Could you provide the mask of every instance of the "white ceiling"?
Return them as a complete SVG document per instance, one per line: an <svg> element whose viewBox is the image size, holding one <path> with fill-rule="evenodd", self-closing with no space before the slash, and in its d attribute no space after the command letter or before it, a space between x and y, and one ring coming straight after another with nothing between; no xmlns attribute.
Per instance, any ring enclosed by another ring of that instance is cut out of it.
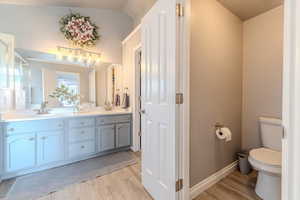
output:
<svg viewBox="0 0 300 200"><path fill-rule="evenodd" d="M18 4L21 5L33 5L52 6L64 6L77 7L94 8L113 9L122 9L129 0L0 0L0 3Z"/></svg>
<svg viewBox="0 0 300 200"><path fill-rule="evenodd" d="M157 0L0 0L0 3L4 3L22 5L28 5L51 6L56 6L77 7L92 8L109 9L118 10L122 12L124 12L128 15L133 18L135 25L139 23L141 18L145 15L145 14L152 6L156 1Z"/></svg>
<svg viewBox="0 0 300 200"><path fill-rule="evenodd" d="M134 23L135 25L139 24L141 19L148 11L153 6L156 1L157 0L128 0L128 2L124 5L123 10L125 12L134 19Z"/></svg>
<svg viewBox="0 0 300 200"><path fill-rule="evenodd" d="M236 15L243 20L246 20L265 12L274 8L282 4L284 0L218 0L223 6L227 8Z"/></svg>
<svg viewBox="0 0 300 200"><path fill-rule="evenodd" d="M140 20L156 1L157 0L0 0L0 3L4 3L24 5L31 5L54 6L82 7L89 8L94 8L109 9L118 10L124 12L133 18L135 24L139 24ZM283 0L218 0L221 4L243 20L251 18L278 6L282 4Z"/></svg>

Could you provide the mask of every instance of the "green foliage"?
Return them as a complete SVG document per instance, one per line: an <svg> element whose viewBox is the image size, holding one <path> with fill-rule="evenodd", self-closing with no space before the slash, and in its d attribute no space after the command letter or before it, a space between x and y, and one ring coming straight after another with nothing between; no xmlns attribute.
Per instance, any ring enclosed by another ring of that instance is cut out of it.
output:
<svg viewBox="0 0 300 200"><path fill-rule="evenodd" d="M60 85L62 86L56 88L54 92L50 95L49 96L49 97L57 99L59 102L64 103L62 102L67 102L67 103L72 105L76 105L80 103L80 95L76 94L74 94L72 90L71 92L68 87L64 85Z"/></svg>

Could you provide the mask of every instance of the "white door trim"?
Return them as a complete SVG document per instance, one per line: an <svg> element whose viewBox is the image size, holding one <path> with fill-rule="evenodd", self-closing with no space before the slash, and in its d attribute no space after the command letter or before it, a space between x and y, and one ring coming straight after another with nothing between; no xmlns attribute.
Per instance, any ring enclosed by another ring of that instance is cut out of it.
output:
<svg viewBox="0 0 300 200"><path fill-rule="evenodd" d="M300 152L300 100L300 51L299 53L300 45L300 2L295 0L286 0L284 3L284 51L283 83L283 124L285 131L285 135L283 141L282 187L282 200L296 200L300 199L300 192L299 188L300 182L300 156L299 158Z"/></svg>
<svg viewBox="0 0 300 200"><path fill-rule="evenodd" d="M134 59L134 70L133 74L134 80L134 95L133 95L135 99L134 101L133 110L133 143L131 148L133 152L140 151L141 149L140 138L139 133L141 124L140 123L140 114L139 112L140 108L138 108L139 104L139 100L140 96L136 94L140 94L140 86L141 88L140 81L141 77L140 72L140 66L137 59L137 55L141 50L142 46L140 42L133 50L134 54L133 57L134 55L133 61Z"/></svg>
<svg viewBox="0 0 300 200"><path fill-rule="evenodd" d="M179 55L178 55L180 67L179 68L179 75L180 73L178 91L179 92L183 93L184 104L180 106L179 113L179 128L180 134L179 145L179 177L183 179L183 188L179 195L179 199L184 200L190 200L190 17L191 11L190 7L191 1L189 0L177 0L177 3L181 3L183 6L184 12L184 17L181 17L178 22L180 27L179 32L178 39L179 47Z"/></svg>

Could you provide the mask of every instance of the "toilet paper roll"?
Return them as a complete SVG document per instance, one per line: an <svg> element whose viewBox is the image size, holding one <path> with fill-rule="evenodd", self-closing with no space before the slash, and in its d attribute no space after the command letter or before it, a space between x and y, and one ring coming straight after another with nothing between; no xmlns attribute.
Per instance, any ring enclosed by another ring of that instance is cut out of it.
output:
<svg viewBox="0 0 300 200"><path fill-rule="evenodd" d="M221 128L220 128L216 130L216 136L221 140L225 140L227 142L231 141L232 137L232 134L229 128L225 127Z"/></svg>

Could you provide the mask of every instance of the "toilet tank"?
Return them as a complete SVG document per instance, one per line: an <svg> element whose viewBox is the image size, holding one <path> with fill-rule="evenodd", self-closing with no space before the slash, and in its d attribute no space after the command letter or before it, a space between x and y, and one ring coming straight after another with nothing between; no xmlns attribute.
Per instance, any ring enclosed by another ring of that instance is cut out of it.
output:
<svg viewBox="0 0 300 200"><path fill-rule="evenodd" d="M282 135L283 131L282 122L280 119L273 118L261 117L260 120L260 127L262 143L263 147L265 147L273 150L280 151L282 150Z"/></svg>

